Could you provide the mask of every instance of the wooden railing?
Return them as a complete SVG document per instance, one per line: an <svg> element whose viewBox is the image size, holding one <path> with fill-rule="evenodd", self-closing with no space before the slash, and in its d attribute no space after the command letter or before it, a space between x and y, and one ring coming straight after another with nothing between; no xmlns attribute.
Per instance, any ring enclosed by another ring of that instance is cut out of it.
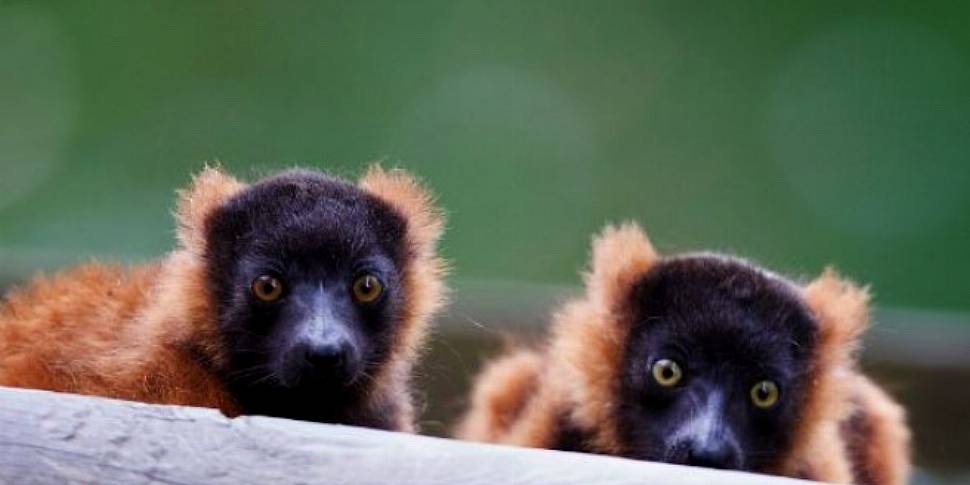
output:
<svg viewBox="0 0 970 485"><path fill-rule="evenodd" d="M799 483L788 479L579 454L488 445L336 425L327 425L262 417L227 418L212 409L164 406L41 391L0 388L0 483L19 484L87 483L250 484L420 484L449 485L472 484L776 484Z"/></svg>

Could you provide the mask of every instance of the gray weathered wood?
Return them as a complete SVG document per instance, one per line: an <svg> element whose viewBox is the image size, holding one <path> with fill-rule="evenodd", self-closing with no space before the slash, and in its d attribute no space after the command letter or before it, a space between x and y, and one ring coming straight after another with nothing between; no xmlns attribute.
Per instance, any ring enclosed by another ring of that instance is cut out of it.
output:
<svg viewBox="0 0 970 485"><path fill-rule="evenodd" d="M797 482L785 479L588 455L477 444L343 426L325 425L261 417L228 419L211 409L153 405L41 391L0 388L0 482L13 484L50 483L290 484L307 483L348 484L412 483L417 484L619 484L650 483L670 485L687 484L777 484Z"/></svg>

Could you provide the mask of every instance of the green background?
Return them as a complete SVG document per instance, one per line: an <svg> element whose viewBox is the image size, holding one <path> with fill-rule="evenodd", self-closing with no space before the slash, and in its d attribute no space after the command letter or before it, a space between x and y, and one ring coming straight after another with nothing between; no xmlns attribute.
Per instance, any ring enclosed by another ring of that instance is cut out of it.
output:
<svg viewBox="0 0 970 485"><path fill-rule="evenodd" d="M561 296L575 290L591 237L606 221L639 220L665 253L707 249L737 253L792 275L810 277L829 264L874 287L880 324L870 332L864 365L910 409L920 467L963 484L970 475L970 415L965 410L970 379L970 256L970 5L965 2L655 2L492 1L488 2L14 1L0 0L0 287L30 274L91 258L141 261L158 257L174 245L171 211L175 193L206 160L220 160L231 172L251 180L286 166L317 166L353 178L373 159L410 169L428 180L451 217L443 249L454 268L455 303L443 317L416 386L428 404L421 416L425 431L443 435L464 405L470 378L506 333L536 334ZM916 483L938 483L930 475L918 475Z"/></svg>
<svg viewBox="0 0 970 485"><path fill-rule="evenodd" d="M21 272L93 256L138 260L159 255L173 245L170 211L174 192L206 160L220 159L234 173L251 179L279 167L311 164L353 177L370 159L411 169L430 181L451 216L445 248L459 278L576 284L591 234L607 221L638 219L664 251L714 249L739 253L793 274L812 275L829 263L873 286L883 305L952 310L970 310L970 163L970 8L953 4L866 2L302 2L4 2L0 4L0 271Z"/></svg>

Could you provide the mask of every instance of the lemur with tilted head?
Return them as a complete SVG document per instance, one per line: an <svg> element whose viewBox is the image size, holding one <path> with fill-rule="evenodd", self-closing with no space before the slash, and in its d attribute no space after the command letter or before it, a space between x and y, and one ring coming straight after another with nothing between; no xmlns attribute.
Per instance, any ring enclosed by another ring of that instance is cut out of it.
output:
<svg viewBox="0 0 970 485"><path fill-rule="evenodd" d="M868 292L828 270L804 287L739 259L707 253L661 259L638 226L630 224L607 229L595 240L584 294L557 311L547 343L539 349L518 349L488 364L477 380L471 399L471 410L458 427L457 436L471 440L616 455L638 459L769 473L827 481L878 484L905 484L910 469L909 434L902 409L858 370L857 344L868 323Z"/></svg>
<svg viewBox="0 0 970 485"><path fill-rule="evenodd" d="M444 222L428 191L406 172L373 167L355 184L312 170L291 170L248 185L213 167L198 173L189 189L182 191L176 208L178 247L158 263L135 267L91 263L50 277L39 277L22 288L11 291L0 303L0 385L45 389L160 403L217 407L228 415L255 414L401 430L414 429L409 377L433 313L441 306L444 292L442 262L435 253Z"/></svg>

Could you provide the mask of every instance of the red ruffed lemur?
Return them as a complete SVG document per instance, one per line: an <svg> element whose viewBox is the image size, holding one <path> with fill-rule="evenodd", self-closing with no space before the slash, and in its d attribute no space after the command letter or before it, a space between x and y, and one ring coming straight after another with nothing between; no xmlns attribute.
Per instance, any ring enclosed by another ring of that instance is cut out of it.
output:
<svg viewBox="0 0 970 485"><path fill-rule="evenodd" d="M828 270L804 287L739 259L713 254L695 254L661 259L639 226L631 224L608 228L595 239L583 296L565 304L555 315L548 342L536 349L520 348L488 364L473 388L470 411L456 430L459 438L515 445L617 455L637 459L775 474L826 481L871 484L905 484L910 470L909 433L902 408L860 372L857 362L858 342L868 323L868 292Z"/></svg>
<svg viewBox="0 0 970 485"><path fill-rule="evenodd" d="M409 377L431 317L443 302L443 264L436 254L436 244L443 229L443 217L428 191L406 172L373 167L355 184L312 170L290 170L248 185L215 168L204 169L180 195L176 210L178 247L159 262L133 268L93 263L34 281L9 293L0 303L0 385L43 389L159 403L217 407L228 415L255 414L401 430L414 430Z"/></svg>

